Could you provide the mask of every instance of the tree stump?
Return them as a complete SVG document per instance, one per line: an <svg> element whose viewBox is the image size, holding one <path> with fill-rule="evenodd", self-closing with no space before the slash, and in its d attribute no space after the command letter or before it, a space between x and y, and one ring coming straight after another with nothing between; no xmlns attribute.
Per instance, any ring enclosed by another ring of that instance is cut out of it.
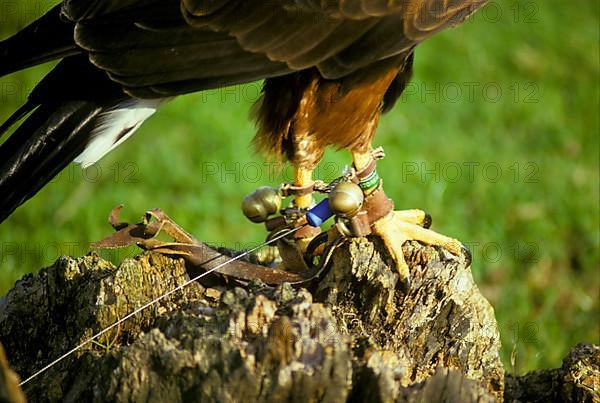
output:
<svg viewBox="0 0 600 403"><path fill-rule="evenodd" d="M226 401L320 401L333 402L356 401L408 402L419 401L495 401L504 399L504 371L499 357L500 341L492 307L479 292L471 276L467 258L409 241L403 248L411 270L412 286L407 296L397 289L398 276L379 239L352 239L336 250L323 280L307 289L284 284L273 288L257 281L244 285L207 277L203 283L194 283L144 311L24 385L24 390L30 401ZM0 341L5 347L13 369L24 378L145 303L189 279L184 261L149 252L124 261L118 268L93 254L80 258L64 257L38 274L24 277L0 302ZM510 391L517 390L516 381L511 380Z"/></svg>

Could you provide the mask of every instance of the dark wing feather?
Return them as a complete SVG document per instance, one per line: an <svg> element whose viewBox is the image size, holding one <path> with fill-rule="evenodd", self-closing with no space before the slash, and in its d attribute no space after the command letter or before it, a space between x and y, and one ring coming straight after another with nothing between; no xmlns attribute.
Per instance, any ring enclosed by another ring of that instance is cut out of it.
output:
<svg viewBox="0 0 600 403"><path fill-rule="evenodd" d="M13 72L32 66L56 59L80 53L73 40L73 24L60 19L60 6L55 6L46 14L26 27L10 38L0 41L0 77Z"/></svg>
<svg viewBox="0 0 600 403"><path fill-rule="evenodd" d="M63 0L62 5L62 11L64 16L74 22L83 22L104 19L117 15L122 15L126 14L132 10L145 8L147 9L152 6L161 2L163 3L169 0L78 0Z"/></svg>
<svg viewBox="0 0 600 403"><path fill-rule="evenodd" d="M294 2L297 9L308 11L316 11L328 14L336 18L349 19L362 19L370 17L378 17L400 12L410 0L297 0Z"/></svg>
<svg viewBox="0 0 600 403"><path fill-rule="evenodd" d="M111 78L121 84L133 95L148 97L165 96L252 81L317 66L324 78L337 79L377 62L401 54L409 53L416 44L443 28L456 24L484 4L486 0L95 0L65 0L62 13L77 23L75 39L78 45L87 50L93 63L110 74Z"/></svg>

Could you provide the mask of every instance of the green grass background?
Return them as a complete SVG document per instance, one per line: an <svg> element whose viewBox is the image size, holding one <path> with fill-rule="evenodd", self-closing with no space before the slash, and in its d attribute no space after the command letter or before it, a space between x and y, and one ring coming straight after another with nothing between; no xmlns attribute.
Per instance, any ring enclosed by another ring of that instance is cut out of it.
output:
<svg viewBox="0 0 600 403"><path fill-rule="evenodd" d="M471 247L474 257L472 269L478 285L495 308L503 344L503 359L508 369L518 373L542 367L557 367L570 347L579 342L599 342L599 121L599 21L598 2L504 0L493 2L461 27L443 32L417 49L414 81L395 109L382 120L375 144L385 146L388 157L379 164L388 192L399 208L423 208L434 216L434 230L459 238ZM88 243L111 233L106 218L112 206L125 203L124 218L136 221L146 209L161 207L198 238L217 244L241 248L260 242L266 236L261 227L245 221L238 207L242 198L261 184L277 184L290 177L289 168L279 174L248 146L255 130L247 115L259 92L260 82L245 86L181 97L168 104L129 141L86 172L73 165L0 226L0 295L5 294L18 278L50 264L61 254L81 255L88 252ZM41 66L0 79L0 119L4 120L20 104L49 66ZM44 1L0 1L0 34L4 37L24 26L51 6ZM329 152L317 174L331 180L350 161L347 152ZM108 255L116 262L135 250Z"/></svg>

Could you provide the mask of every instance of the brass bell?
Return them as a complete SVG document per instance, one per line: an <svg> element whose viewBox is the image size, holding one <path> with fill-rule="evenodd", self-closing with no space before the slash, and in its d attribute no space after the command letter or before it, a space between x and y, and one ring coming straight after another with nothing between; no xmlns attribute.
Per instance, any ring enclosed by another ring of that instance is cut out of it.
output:
<svg viewBox="0 0 600 403"><path fill-rule="evenodd" d="M341 182L332 190L329 196L329 204L332 211L337 215L347 217L351 217L360 211L364 200L364 196L362 190L358 185L351 182Z"/></svg>
<svg viewBox="0 0 600 403"><path fill-rule="evenodd" d="M279 192L274 187L264 186L257 189L254 193L258 199L265 206L266 210L269 215L277 213L281 207L282 200Z"/></svg>
<svg viewBox="0 0 600 403"><path fill-rule="evenodd" d="M252 222L259 223L266 221L269 216L278 212L281 206L281 197L275 188L264 186L259 188L251 194L245 197L242 203L242 210L245 216Z"/></svg>

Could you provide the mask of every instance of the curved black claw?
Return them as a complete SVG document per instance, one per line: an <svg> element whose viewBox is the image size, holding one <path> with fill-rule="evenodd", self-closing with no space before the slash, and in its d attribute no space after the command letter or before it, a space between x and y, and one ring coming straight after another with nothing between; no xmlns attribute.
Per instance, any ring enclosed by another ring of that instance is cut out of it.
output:
<svg viewBox="0 0 600 403"><path fill-rule="evenodd" d="M470 250L463 244L461 242L461 248L463 252L464 257L465 255L466 265L467 267L471 265L472 261L472 254Z"/></svg>
<svg viewBox="0 0 600 403"><path fill-rule="evenodd" d="M407 296L410 290L411 284L410 278L406 277L408 278L400 279L399 286L400 290Z"/></svg>
<svg viewBox="0 0 600 403"><path fill-rule="evenodd" d="M432 217L429 213L425 212L424 213L425 215L423 221L423 225L422 223L423 228L428 229L431 227L432 223Z"/></svg>

